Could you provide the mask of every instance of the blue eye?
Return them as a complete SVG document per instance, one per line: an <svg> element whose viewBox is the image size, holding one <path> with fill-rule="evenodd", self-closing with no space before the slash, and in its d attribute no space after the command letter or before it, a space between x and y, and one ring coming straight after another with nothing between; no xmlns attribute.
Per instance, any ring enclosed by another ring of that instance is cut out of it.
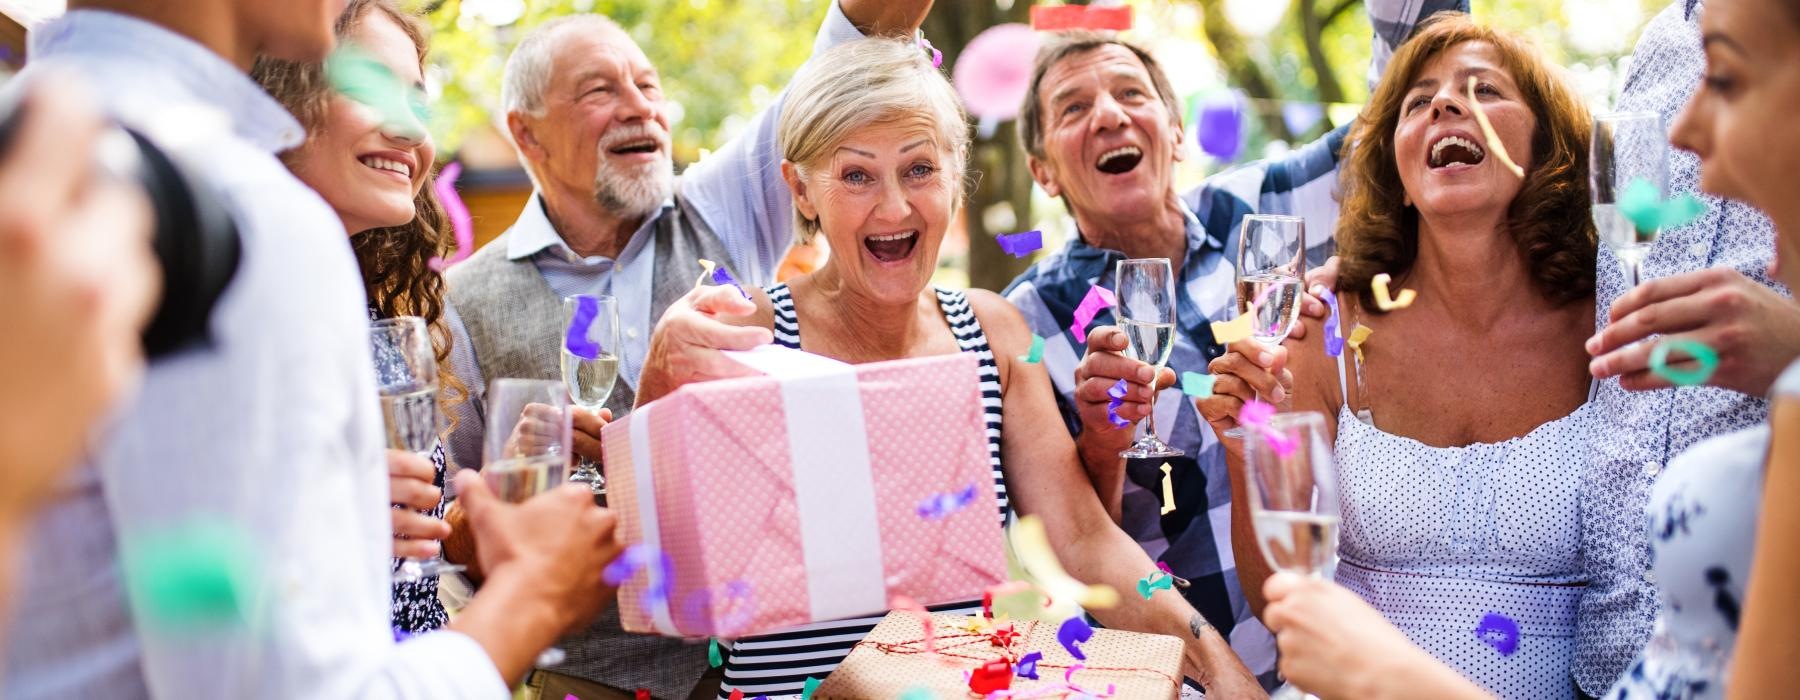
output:
<svg viewBox="0 0 1800 700"><path fill-rule="evenodd" d="M846 182L855 185L867 184L873 182L873 178L866 173L859 170L846 172L841 178Z"/></svg>
<svg viewBox="0 0 1800 700"><path fill-rule="evenodd" d="M913 166L908 172L908 176L916 178L924 178L935 174L937 170L933 165L921 163Z"/></svg>

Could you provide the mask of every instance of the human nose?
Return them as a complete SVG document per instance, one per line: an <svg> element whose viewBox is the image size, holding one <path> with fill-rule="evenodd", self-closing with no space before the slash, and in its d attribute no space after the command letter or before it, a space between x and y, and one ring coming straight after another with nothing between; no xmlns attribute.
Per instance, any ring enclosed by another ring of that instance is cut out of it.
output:
<svg viewBox="0 0 1800 700"><path fill-rule="evenodd" d="M1122 105L1108 93L1102 92L1095 98L1094 107L1093 129L1099 131L1111 128L1122 128L1129 123L1129 116Z"/></svg>
<svg viewBox="0 0 1800 700"><path fill-rule="evenodd" d="M1693 95L1679 114L1670 132L1670 141L1676 148L1696 154L1704 161L1707 154L1706 133L1710 119L1705 101L1707 97L1706 91L1702 89Z"/></svg>
<svg viewBox="0 0 1800 700"><path fill-rule="evenodd" d="M912 209L902 182L897 178L886 178L881 187L881 196L875 211L875 216L879 221L900 222L910 216Z"/></svg>
<svg viewBox="0 0 1800 700"><path fill-rule="evenodd" d="M656 104L637 84L627 84L619 92L620 97L615 115L619 121L638 121L652 118L656 112Z"/></svg>
<svg viewBox="0 0 1800 700"><path fill-rule="evenodd" d="M1433 117L1434 121L1450 116L1457 117L1467 116L1468 112L1460 95L1446 89L1435 96L1432 103Z"/></svg>

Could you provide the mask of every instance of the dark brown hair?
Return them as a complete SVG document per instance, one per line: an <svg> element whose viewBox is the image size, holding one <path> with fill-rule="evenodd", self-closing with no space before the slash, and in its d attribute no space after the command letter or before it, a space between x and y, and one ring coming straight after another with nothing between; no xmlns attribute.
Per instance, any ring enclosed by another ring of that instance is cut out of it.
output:
<svg viewBox="0 0 1800 700"><path fill-rule="evenodd" d="M1594 288L1597 238L1592 224L1587 165L1592 122L1585 106L1562 77L1534 48L1513 34L1482 26L1459 12L1435 15L1396 51L1376 91L1358 117L1344 146L1347 150L1340 179L1342 204L1336 234L1340 259L1339 290L1358 290L1365 310L1379 314L1370 289L1371 278L1384 272L1400 276L1411 269L1418 252L1418 211L1407 205L1395 153L1395 133L1403 100L1419 71L1434 57L1464 42L1485 42L1496 49L1537 120L1530 163L1523 185L1507 212L1506 225L1540 294L1560 305L1591 298Z"/></svg>
<svg viewBox="0 0 1800 700"><path fill-rule="evenodd" d="M1029 154L1040 159L1044 158L1042 114L1043 107L1039 93L1043 80L1049 69L1067 58L1112 45L1123 47L1133 53L1143 65L1161 102L1174 120L1178 132L1182 127L1182 115L1172 86L1154 58L1145 50L1120 38L1115 33L1087 30L1068 30L1046 34L1037 52L1028 91L1022 106L1019 118L1019 132L1022 145Z"/></svg>
<svg viewBox="0 0 1800 700"><path fill-rule="evenodd" d="M368 299L381 318L408 315L422 317L428 325L440 366L440 380L445 389L443 397L467 397L466 386L444 367L453 342L444 316L444 282L442 276L428 267L429 258L448 255L453 247L447 218L434 193L435 172L429 172L415 199L415 218L406 224L369 230L351 236L351 243L360 268ZM307 143L283 153L281 158L291 169L323 126L333 95L322 63L297 63L259 57L253 67L251 76L298 119L307 132ZM399 8L392 0L351 0L333 28L340 41L353 31L370 12L380 12L399 25L415 45L422 69L429 48L426 30L415 17Z"/></svg>

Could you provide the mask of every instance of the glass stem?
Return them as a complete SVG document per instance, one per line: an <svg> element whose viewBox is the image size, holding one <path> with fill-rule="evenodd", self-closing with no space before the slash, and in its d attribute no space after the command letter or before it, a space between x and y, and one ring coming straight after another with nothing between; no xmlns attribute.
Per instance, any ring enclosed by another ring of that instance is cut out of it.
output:
<svg viewBox="0 0 1800 700"><path fill-rule="evenodd" d="M1626 281L1627 282L1626 289L1632 289L1639 285L1641 278L1641 259L1634 255L1632 258L1624 262Z"/></svg>
<svg viewBox="0 0 1800 700"><path fill-rule="evenodd" d="M1151 396L1149 403L1149 412L1145 419L1146 433L1146 438L1150 440L1159 440L1156 432L1154 418L1154 407L1158 392L1156 391L1157 380L1160 376L1161 367L1157 367L1155 375L1149 385Z"/></svg>

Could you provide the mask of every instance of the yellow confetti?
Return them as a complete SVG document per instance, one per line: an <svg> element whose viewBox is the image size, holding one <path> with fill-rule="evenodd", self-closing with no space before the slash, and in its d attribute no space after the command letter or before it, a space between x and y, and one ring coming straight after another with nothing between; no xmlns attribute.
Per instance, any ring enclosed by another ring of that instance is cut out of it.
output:
<svg viewBox="0 0 1800 700"><path fill-rule="evenodd" d="M1390 311L1405 308L1411 305L1416 298L1416 291L1411 289L1402 289L1397 296L1390 296L1389 284L1392 278L1386 272L1374 276L1371 283L1377 305L1382 311Z"/></svg>
<svg viewBox="0 0 1800 700"><path fill-rule="evenodd" d="M698 288L704 285L706 281L710 278L717 265L715 262L705 259L698 259L698 262L703 269L701 276L697 279L695 287Z"/></svg>
<svg viewBox="0 0 1800 700"><path fill-rule="evenodd" d="M1524 169L1512 160L1488 119L1475 94L1475 89L1478 83L1476 76L1470 76L1468 82L1468 95L1474 116L1483 132L1490 150L1499 160L1506 167L1518 177L1523 178L1525 174Z"/></svg>
<svg viewBox="0 0 1800 700"><path fill-rule="evenodd" d="M1029 582L1049 596L1049 603L1041 611L1052 619L1065 619L1075 614L1078 607L1090 610L1112 608L1119 604L1120 597L1116 590L1108 585L1086 585L1070 576L1057 560L1041 519L1033 514L1020 518L1009 530L1009 538L1014 552Z"/></svg>
<svg viewBox="0 0 1800 700"><path fill-rule="evenodd" d="M1159 467L1163 473L1161 484L1162 488L1162 497L1163 501L1161 509L1161 514L1166 515L1174 511L1176 508L1174 501L1172 483L1172 467L1166 462Z"/></svg>
<svg viewBox="0 0 1800 700"><path fill-rule="evenodd" d="M1358 323L1352 330L1345 342L1355 353L1359 364L1364 360L1362 345L1372 334L1373 331L1365 325Z"/></svg>
<svg viewBox="0 0 1800 700"><path fill-rule="evenodd" d="M1229 345L1252 337L1254 314L1246 313L1237 318L1226 322L1212 322L1210 325L1215 342L1224 345Z"/></svg>

